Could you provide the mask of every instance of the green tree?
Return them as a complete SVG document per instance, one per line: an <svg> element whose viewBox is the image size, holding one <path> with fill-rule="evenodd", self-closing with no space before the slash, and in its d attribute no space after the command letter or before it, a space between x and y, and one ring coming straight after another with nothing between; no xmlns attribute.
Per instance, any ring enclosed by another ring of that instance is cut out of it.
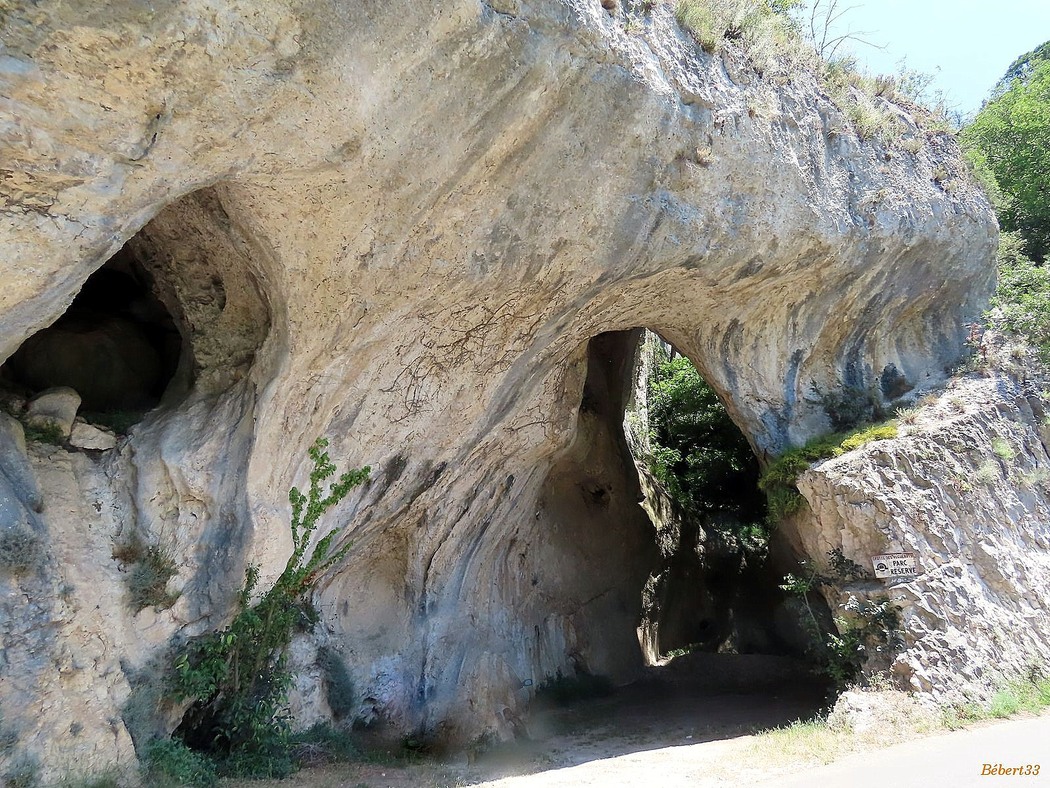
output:
<svg viewBox="0 0 1050 788"><path fill-rule="evenodd" d="M1000 96L1010 88L1015 80L1019 79L1023 82L1029 82L1036 67L1045 62L1050 61L1050 40L1031 51L1020 56L1013 62L1004 75L992 90L992 99Z"/></svg>
<svg viewBox="0 0 1050 788"><path fill-rule="evenodd" d="M1020 232L1029 257L1038 262L1043 262L1050 247L1050 198L1048 192L1050 181L1050 41L1021 57L1012 65L972 124L962 132L962 142L978 173L992 174L1000 194L992 194L1003 230Z"/></svg>
<svg viewBox="0 0 1050 788"><path fill-rule="evenodd" d="M757 491L758 463L745 437L731 419L724 406L687 358L679 356L659 363L650 381L648 397L654 472L681 506L696 515L723 513L734 515L743 522L761 521L764 515L764 497Z"/></svg>
<svg viewBox="0 0 1050 788"><path fill-rule="evenodd" d="M1017 233L1006 232L1001 235L998 261L999 277L996 292L992 300L993 312L999 326L1009 332L1020 337L1037 349L1045 362L1050 362L1050 272L1045 265L1037 265L1024 256L1021 240Z"/></svg>

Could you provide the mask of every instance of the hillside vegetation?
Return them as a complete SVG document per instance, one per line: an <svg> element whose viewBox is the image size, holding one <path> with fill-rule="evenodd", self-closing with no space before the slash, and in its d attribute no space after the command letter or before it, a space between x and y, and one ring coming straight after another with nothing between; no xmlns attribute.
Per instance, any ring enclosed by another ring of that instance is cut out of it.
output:
<svg viewBox="0 0 1050 788"><path fill-rule="evenodd" d="M1050 279L1045 264L1050 244L1050 45L1049 41L1016 59L1006 72L973 122L960 134L964 150L991 197L1003 232L998 255L999 281L990 318L992 325L1034 346L1045 361L1050 361Z"/></svg>

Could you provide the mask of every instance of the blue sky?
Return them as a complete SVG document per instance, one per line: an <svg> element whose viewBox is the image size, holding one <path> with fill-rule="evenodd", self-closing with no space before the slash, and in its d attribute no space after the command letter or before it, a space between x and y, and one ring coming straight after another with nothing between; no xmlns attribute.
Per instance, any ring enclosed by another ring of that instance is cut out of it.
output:
<svg viewBox="0 0 1050 788"><path fill-rule="evenodd" d="M899 60L906 59L908 68L930 73L940 68L933 85L947 93L949 103L965 113L978 110L991 88L1017 56L1050 39L1050 0L839 0L839 8L852 8L842 17L840 28L868 32L865 38L886 48L879 50L855 44L851 50L870 73L897 73Z"/></svg>

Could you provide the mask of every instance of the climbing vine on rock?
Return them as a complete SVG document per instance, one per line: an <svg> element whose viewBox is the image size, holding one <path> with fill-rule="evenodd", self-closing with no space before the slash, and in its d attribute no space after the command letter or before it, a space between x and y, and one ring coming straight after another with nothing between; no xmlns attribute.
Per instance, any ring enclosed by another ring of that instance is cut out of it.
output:
<svg viewBox="0 0 1050 788"><path fill-rule="evenodd" d="M285 652L297 627L316 623L316 613L306 598L319 577L343 558L351 545L332 548L340 530L332 530L307 552L322 515L368 478L370 467L347 471L325 489L325 484L337 472L326 451L327 441L319 438L308 451L313 465L307 494L294 487L289 493L293 550L285 568L272 587L253 604L260 568L249 565L233 622L224 629L192 640L174 659L173 699L193 701L177 733L192 748L221 758L226 772L246 776L284 776L295 769L289 746L289 723L283 712L292 675L286 669Z"/></svg>
<svg viewBox="0 0 1050 788"><path fill-rule="evenodd" d="M847 583L868 579L862 567L845 556L839 547L827 552L828 569L820 572L813 566L804 564L802 574L786 574L781 589L798 596L803 602L808 614L804 622L813 643L818 644L816 657L823 663L825 672L840 690L857 679L868 662L880 655L887 664L904 643L900 615L901 609L885 593L863 598L850 592L834 619L835 631L824 631L810 602L810 594L822 587L829 587L841 593Z"/></svg>

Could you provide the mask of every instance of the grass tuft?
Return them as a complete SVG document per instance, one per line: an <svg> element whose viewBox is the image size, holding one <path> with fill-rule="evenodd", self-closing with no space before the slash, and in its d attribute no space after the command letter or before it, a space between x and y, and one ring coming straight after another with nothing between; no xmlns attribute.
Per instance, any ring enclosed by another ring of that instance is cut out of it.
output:
<svg viewBox="0 0 1050 788"><path fill-rule="evenodd" d="M825 764L850 753L890 746L906 738L957 729L975 721L1006 718L1025 713L1041 713L1050 706L1050 678L1044 671L1031 670L1028 675L1002 683L988 701L945 708L938 714L919 705L908 694L898 691L868 691L875 702L872 708L877 718L873 724L855 728L837 714L794 723L757 734L748 751L748 762L771 766L797 767L798 763Z"/></svg>
<svg viewBox="0 0 1050 788"><path fill-rule="evenodd" d="M161 547L147 545L138 533L133 533L127 540L113 544L112 553L113 558L129 567L125 580L129 593L129 604L135 613L149 607L159 610L170 608L177 600L180 594L167 591L168 583L177 573L174 561Z"/></svg>
<svg viewBox="0 0 1050 788"><path fill-rule="evenodd" d="M127 576L127 583L131 606L135 613L152 606L156 611L170 608L177 600L180 594L167 591L167 584L177 573L174 562L169 556L158 547L152 546L148 548L140 563L135 564Z"/></svg>
<svg viewBox="0 0 1050 788"><path fill-rule="evenodd" d="M991 447L994 454L998 457L1006 461L1012 460L1017 456L1017 452L1006 439L999 437L994 437L991 441Z"/></svg>
<svg viewBox="0 0 1050 788"><path fill-rule="evenodd" d="M1050 706L1050 676L1040 669L1031 669L1028 675L1002 681L987 701L957 705L944 709L943 720L944 726L950 729L956 729L969 722L993 719L1003 719L1022 713L1038 714Z"/></svg>
<svg viewBox="0 0 1050 788"><path fill-rule="evenodd" d="M881 424L864 426L845 433L833 433L819 437L798 448L789 450L776 459L764 472L758 484L766 495L770 521L776 523L802 508L804 501L797 487L797 478L815 463L822 460L840 456L873 441L897 438L898 430L896 420Z"/></svg>
<svg viewBox="0 0 1050 788"><path fill-rule="evenodd" d="M63 446L66 441L66 437L61 428L55 424L47 423L40 423L33 425L23 422L25 438L27 442L45 443L58 446Z"/></svg>

